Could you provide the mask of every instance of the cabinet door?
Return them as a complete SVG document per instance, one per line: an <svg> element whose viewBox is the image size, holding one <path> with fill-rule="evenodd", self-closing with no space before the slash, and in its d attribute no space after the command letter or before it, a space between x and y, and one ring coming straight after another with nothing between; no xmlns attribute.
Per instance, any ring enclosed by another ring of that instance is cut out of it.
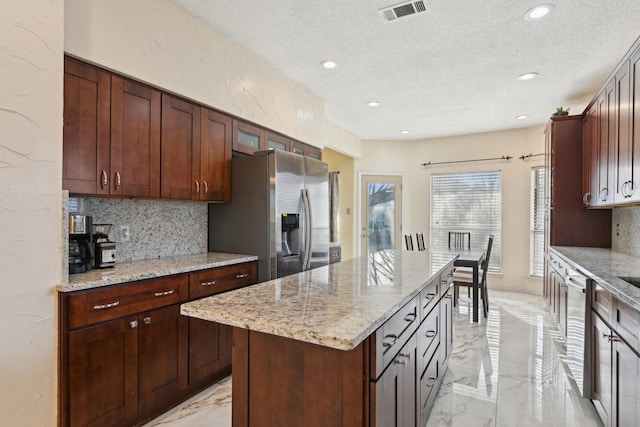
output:
<svg viewBox="0 0 640 427"><path fill-rule="evenodd" d="M630 86L631 97L630 101L632 110L630 120L632 133L631 137L632 163L632 172L631 181L626 190L629 195L629 201L636 201L640 200L640 191L637 191L640 184L640 47L632 56L630 60L630 70L631 88ZM639 168L634 166L639 164Z"/></svg>
<svg viewBox="0 0 640 427"><path fill-rule="evenodd" d="M618 72L615 77L616 87L615 100L616 104L615 109L616 113L615 115L617 132L616 136L617 142L617 163L614 168L615 174L615 188L614 201L617 203L626 203L631 195L629 188L632 184L633 168L632 157L633 159L633 151L631 133L631 103L630 72L629 61L626 61Z"/></svg>
<svg viewBox="0 0 640 427"><path fill-rule="evenodd" d="M267 130L266 135L268 148L271 149L286 151L290 151L290 140L286 137L273 132L268 132Z"/></svg>
<svg viewBox="0 0 640 427"><path fill-rule="evenodd" d="M290 145L291 151L297 154L303 155L314 158L314 159L321 160L321 150L307 144L302 143L297 141L291 140Z"/></svg>
<svg viewBox="0 0 640 427"><path fill-rule="evenodd" d="M138 410L138 327L136 315L69 332L69 413L71 426L102 426L125 425L135 418Z"/></svg>
<svg viewBox="0 0 640 427"><path fill-rule="evenodd" d="M160 92L147 86L112 75L111 90L111 141L110 194L115 195L150 197L160 197L160 191Z"/></svg>
<svg viewBox="0 0 640 427"><path fill-rule="evenodd" d="M232 328L218 323L194 318L189 318L189 383L190 387L194 387L211 383L231 368L231 338Z"/></svg>
<svg viewBox="0 0 640 427"><path fill-rule="evenodd" d="M265 133L260 127L256 126L234 119L233 122L233 150L247 154L253 154L254 152L267 149Z"/></svg>
<svg viewBox="0 0 640 427"><path fill-rule="evenodd" d="M599 174L598 187L597 205L608 205L613 202L614 184L615 177L614 168L616 160L615 152L617 145L616 145L615 84L615 77L606 86L597 98L598 107L599 153L598 157L599 161L598 170Z"/></svg>
<svg viewBox="0 0 640 427"><path fill-rule="evenodd" d="M619 340L613 343L614 353L613 362L615 391L613 397L612 425L621 427L628 426L636 426L640 425L640 380L640 357L623 341Z"/></svg>
<svg viewBox="0 0 640 427"><path fill-rule="evenodd" d="M417 405L417 385L419 380L417 342L417 336L415 333L398 355L403 358L405 363L399 368L402 376L401 381L402 394L401 395L401 410L402 426L407 427L416 427L419 417L419 413Z"/></svg>
<svg viewBox="0 0 640 427"><path fill-rule="evenodd" d="M171 199L199 199L200 195L200 107L188 102L162 93L162 124L161 147L161 197Z"/></svg>
<svg viewBox="0 0 640 427"><path fill-rule="evenodd" d="M442 323L441 352L441 366L446 368L453 349L453 314L452 307L451 290L448 290L446 294L443 297L440 304L441 314L440 318Z"/></svg>
<svg viewBox="0 0 640 427"><path fill-rule="evenodd" d="M232 122L230 117L202 107L201 112L201 168L200 177L201 183L200 200L213 201L231 201L231 195Z"/></svg>
<svg viewBox="0 0 640 427"><path fill-rule="evenodd" d="M401 420L402 409L399 397L402 393L402 389L400 385L401 371L399 367L400 359L394 359L391 364L376 382L372 384L372 396L373 402L372 425L386 427L402 427Z"/></svg>
<svg viewBox="0 0 640 427"><path fill-rule="evenodd" d="M589 152L590 150L589 163L589 193L586 199L588 206L593 206L598 204L599 186L599 177L600 157L599 144L599 124L597 112L598 112L598 106L597 102L592 104L586 114L588 123L588 138L590 141Z"/></svg>
<svg viewBox="0 0 640 427"><path fill-rule="evenodd" d="M188 318L179 314L180 305L176 304L171 306L153 310L139 315L139 377L140 411L142 416L159 412L174 402L180 394L184 393L188 383Z"/></svg>
<svg viewBox="0 0 640 427"><path fill-rule="evenodd" d="M611 335L611 329L602 321L598 315L592 312L592 355L593 359L592 374L593 393L592 397L595 406L606 425L611 425L612 391L612 344L609 338Z"/></svg>
<svg viewBox="0 0 640 427"><path fill-rule="evenodd" d="M73 193L88 194L108 194L109 188L107 174L109 170L110 80L109 74L93 67L65 57L64 66L64 103L63 152L63 188Z"/></svg>

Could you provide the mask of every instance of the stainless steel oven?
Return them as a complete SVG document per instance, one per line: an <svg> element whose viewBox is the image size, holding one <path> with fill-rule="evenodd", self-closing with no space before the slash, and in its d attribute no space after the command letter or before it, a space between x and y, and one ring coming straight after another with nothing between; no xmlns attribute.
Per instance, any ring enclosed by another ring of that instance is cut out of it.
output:
<svg viewBox="0 0 640 427"><path fill-rule="evenodd" d="M578 271L567 266L564 280L567 287L567 311L566 332L567 362L573 376L577 384L580 394L584 397L590 397L590 360L589 341L586 336L591 331L590 322L591 316L587 315L590 311L588 307L591 283L589 278Z"/></svg>

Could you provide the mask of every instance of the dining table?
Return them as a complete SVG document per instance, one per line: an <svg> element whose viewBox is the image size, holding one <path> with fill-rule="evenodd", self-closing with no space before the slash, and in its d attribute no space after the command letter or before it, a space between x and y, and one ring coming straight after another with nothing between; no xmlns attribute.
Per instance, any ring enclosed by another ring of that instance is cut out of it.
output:
<svg viewBox="0 0 640 427"><path fill-rule="evenodd" d="M473 322L479 322L479 317L478 313L479 309L479 294L480 276L479 274L480 268L486 257L486 249L479 249L473 248L469 249L465 248L434 248L434 251L449 255L453 255L457 254L458 258L454 262L454 267L468 267L472 269L472 301L473 313L472 311Z"/></svg>

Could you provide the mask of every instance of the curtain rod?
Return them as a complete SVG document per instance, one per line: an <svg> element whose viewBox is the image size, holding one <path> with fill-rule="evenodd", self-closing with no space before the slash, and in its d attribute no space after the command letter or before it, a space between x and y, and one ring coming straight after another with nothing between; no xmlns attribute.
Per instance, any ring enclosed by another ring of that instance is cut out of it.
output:
<svg viewBox="0 0 640 427"><path fill-rule="evenodd" d="M421 165L427 167L425 166L436 165L446 164L459 163L476 162L480 161L499 160L509 160L513 158L512 156L508 155L504 156L504 155L500 157L490 158L479 159L463 160L454 161L440 162L433 162L422 163Z"/></svg>
<svg viewBox="0 0 640 427"><path fill-rule="evenodd" d="M524 160L528 158L539 156L542 156L546 154L544 153L533 154L529 153L528 155L523 155L519 157L520 159Z"/></svg>

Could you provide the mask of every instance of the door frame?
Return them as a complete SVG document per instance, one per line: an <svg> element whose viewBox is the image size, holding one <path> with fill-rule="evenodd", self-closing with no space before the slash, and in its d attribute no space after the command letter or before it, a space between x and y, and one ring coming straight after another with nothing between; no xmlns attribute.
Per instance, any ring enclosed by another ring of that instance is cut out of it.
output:
<svg viewBox="0 0 640 427"><path fill-rule="evenodd" d="M401 183L401 191L403 194L400 208L401 210L400 215L401 219L400 230L400 236L404 235L405 213L405 201L406 197L404 195L406 174L401 172L385 172L364 170L362 171L358 171L357 192L357 210L358 208L356 226L353 233L353 239L357 242L356 249L357 257L362 256L362 241L361 237L362 227L362 182L363 176L389 176L400 177ZM402 243L402 238L400 238L400 246ZM401 247L396 249L403 249Z"/></svg>

